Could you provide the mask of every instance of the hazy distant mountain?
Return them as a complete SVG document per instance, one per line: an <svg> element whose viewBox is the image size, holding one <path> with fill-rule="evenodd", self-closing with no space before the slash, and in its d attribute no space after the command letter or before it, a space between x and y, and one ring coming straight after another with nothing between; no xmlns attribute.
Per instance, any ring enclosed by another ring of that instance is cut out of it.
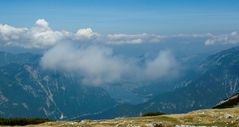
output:
<svg viewBox="0 0 239 127"><path fill-rule="evenodd" d="M66 118L68 119L80 115L102 111L115 105L115 101L108 95L106 91L98 87L93 87L81 85L77 78L70 74L63 73L57 72L53 72L42 70L38 65L33 63L38 63L39 56L30 54L11 54L2 52L0 55L1 62L0 71L0 117L46 117L59 119L60 118Z"/></svg>

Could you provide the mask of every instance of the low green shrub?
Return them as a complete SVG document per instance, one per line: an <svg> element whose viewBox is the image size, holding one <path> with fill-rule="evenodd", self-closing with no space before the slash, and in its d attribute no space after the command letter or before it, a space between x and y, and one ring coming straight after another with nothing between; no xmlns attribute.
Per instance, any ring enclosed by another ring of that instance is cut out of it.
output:
<svg viewBox="0 0 239 127"><path fill-rule="evenodd" d="M46 122L52 121L52 120L44 118L0 118L0 125L8 125L12 126L19 125L21 126L33 124L38 124Z"/></svg>
<svg viewBox="0 0 239 127"><path fill-rule="evenodd" d="M166 113L156 112L147 112L149 113L145 113L141 116L153 116L164 115Z"/></svg>

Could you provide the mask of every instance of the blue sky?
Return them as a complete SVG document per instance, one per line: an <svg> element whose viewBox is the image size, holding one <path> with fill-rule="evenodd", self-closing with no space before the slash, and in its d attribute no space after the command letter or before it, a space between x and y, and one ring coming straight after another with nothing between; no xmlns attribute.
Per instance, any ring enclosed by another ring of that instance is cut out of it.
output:
<svg viewBox="0 0 239 127"><path fill-rule="evenodd" d="M16 26L32 26L37 19L42 18L46 19L54 29L58 29L75 30L84 27L91 27L96 31L102 33L144 33L142 32L151 33L168 34L175 33L203 33L207 32L218 33L223 33L235 31L238 31L239 27L239 0L0 0L0 23L4 23Z"/></svg>

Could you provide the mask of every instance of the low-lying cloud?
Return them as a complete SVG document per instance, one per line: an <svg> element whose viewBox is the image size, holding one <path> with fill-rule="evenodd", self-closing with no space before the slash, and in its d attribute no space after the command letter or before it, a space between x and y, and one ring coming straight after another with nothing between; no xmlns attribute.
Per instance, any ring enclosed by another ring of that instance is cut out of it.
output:
<svg viewBox="0 0 239 127"><path fill-rule="evenodd" d="M179 69L178 66L179 66L177 62L173 56L170 51L164 50L166 51L161 51L155 59L151 60L146 62L145 75L148 79L158 79L165 76L173 77L173 75L177 74Z"/></svg>
<svg viewBox="0 0 239 127"><path fill-rule="evenodd" d="M112 49L105 47L95 45L86 47L81 47L77 48L70 44L61 44L51 49L45 53L41 60L41 64L43 68L76 73L82 77L83 77L82 82L84 84L95 85L110 84L121 81L126 80L132 81L145 80L152 80L161 78L165 76L174 75L178 70L178 64L172 55L169 51L164 51L160 52L156 58L148 61L143 66L139 66L139 63L135 60L131 58L127 58L117 55L113 53Z"/></svg>
<svg viewBox="0 0 239 127"><path fill-rule="evenodd" d="M130 68L130 62L127 62L115 56L113 56L112 51L111 49L104 47L91 46L86 48L75 48L71 45L63 44L55 47L48 51L42 58L41 63L44 68L51 69L67 71L80 73L83 77L83 82L86 83L98 85L98 84L107 83L119 80Z"/></svg>

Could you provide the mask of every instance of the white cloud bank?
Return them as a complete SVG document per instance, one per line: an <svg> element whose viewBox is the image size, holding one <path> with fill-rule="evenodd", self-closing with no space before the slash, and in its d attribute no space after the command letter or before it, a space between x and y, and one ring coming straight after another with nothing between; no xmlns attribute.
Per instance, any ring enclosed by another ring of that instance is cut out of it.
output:
<svg viewBox="0 0 239 127"><path fill-rule="evenodd" d="M142 33L144 34L111 34L107 35L107 41L105 41L109 44L114 44L118 45L125 44L139 44L147 42L156 43L156 42L160 42L161 36L152 34Z"/></svg>
<svg viewBox="0 0 239 127"><path fill-rule="evenodd" d="M41 65L46 69L50 69L63 71L70 72L74 72L82 76L84 80L82 80L84 84L97 85L114 83L115 82L119 82L123 80L141 80L148 79L152 80L175 74L178 68L178 65L173 56L168 51L164 51L160 52L158 56L154 59L145 63L145 67L140 67L138 63L133 60L114 55L112 50L110 48L99 46L93 46L77 48L70 44L62 44L53 48L44 54L41 60Z"/></svg>
<svg viewBox="0 0 239 127"><path fill-rule="evenodd" d="M180 34L165 36L154 34L143 33L141 34L109 34L103 35L93 31L91 28L85 28L79 29L75 32L73 32L62 30L53 30L48 22L44 19L38 19L33 27L28 28L24 27L15 27L10 25L4 24L0 24L0 44L6 46L12 46L26 48L49 48L53 47L59 43L67 41L74 42L84 42L97 43L101 43L109 45L119 45L132 44L153 43L157 43L163 40L173 38L185 39L194 38L200 38L205 40L205 45L224 44L235 44L239 42L239 35L236 31L229 34L214 35L210 33L204 34Z"/></svg>
<svg viewBox="0 0 239 127"><path fill-rule="evenodd" d="M141 34L130 35L126 34L116 34L102 35L96 32L95 32L90 28L84 28L80 29L75 32L71 32L63 30L60 31L54 30L50 27L48 22L44 19L39 19L35 22L35 26L34 26L30 28L20 27L16 27L5 24L0 24L0 42L5 46L13 46L27 48L50 48L54 46L63 41L89 42L88 41L96 43L101 42L105 44L137 44L147 42L159 42L161 38L157 35L145 34L147 33Z"/></svg>
<svg viewBox="0 0 239 127"><path fill-rule="evenodd" d="M49 25L47 21L43 19L38 19L40 20L37 20L34 27L30 28L19 28L4 24L0 24L0 42L5 46L14 46L26 48L48 48L55 45L63 39L69 36L68 32L64 31L55 31L51 29L48 25Z"/></svg>
<svg viewBox="0 0 239 127"><path fill-rule="evenodd" d="M205 45L209 45L220 44L235 44L239 43L239 36L238 32L233 32L229 34L213 35L212 35L205 41Z"/></svg>
<svg viewBox="0 0 239 127"><path fill-rule="evenodd" d="M13 46L25 48L50 48L54 46L63 41L67 41L80 40L90 39L98 35L97 33L93 32L90 28L80 29L75 33L69 32L64 30L60 31L56 31L49 27L49 23L44 19L39 19L35 22L35 26L34 26L30 28L21 28L15 27L5 24L0 24L0 42L5 46Z"/></svg>
<svg viewBox="0 0 239 127"><path fill-rule="evenodd" d="M13 40L19 40L23 35L24 37L24 33L27 32L28 29L26 28L16 28L6 24L0 24L0 39L6 42Z"/></svg>

